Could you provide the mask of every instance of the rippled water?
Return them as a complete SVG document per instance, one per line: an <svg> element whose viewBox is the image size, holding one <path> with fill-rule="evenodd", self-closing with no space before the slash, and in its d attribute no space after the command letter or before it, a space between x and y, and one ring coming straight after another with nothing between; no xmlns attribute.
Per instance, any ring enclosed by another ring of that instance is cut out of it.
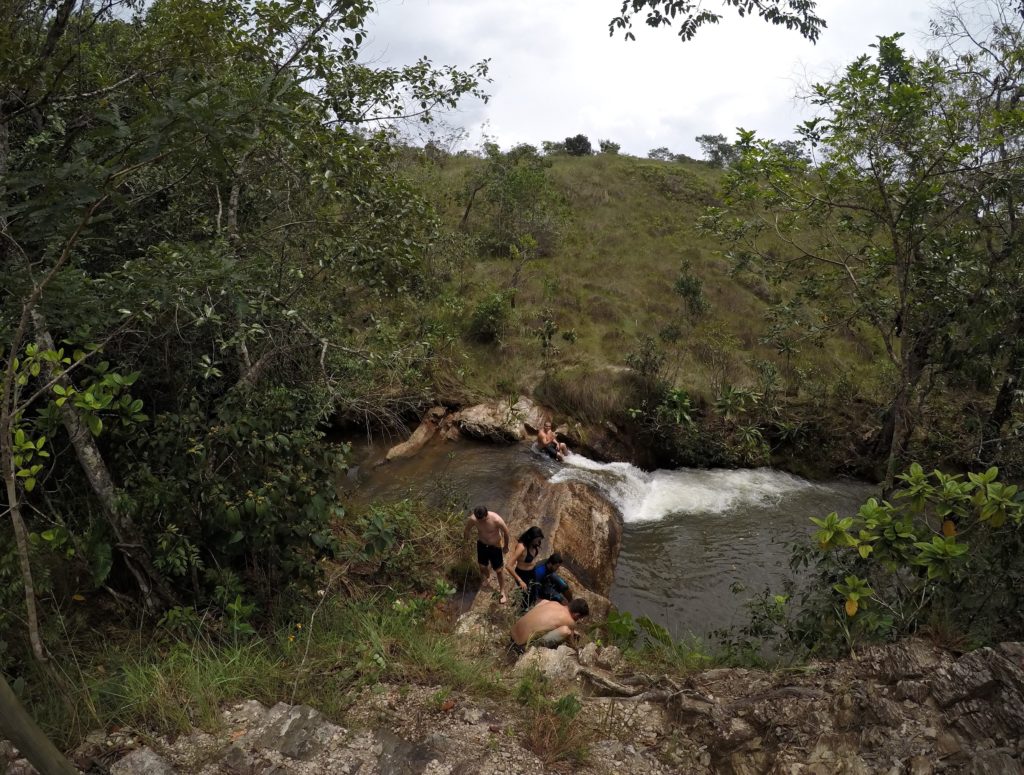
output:
<svg viewBox="0 0 1024 775"><path fill-rule="evenodd" d="M399 498L416 491L435 501L452 497L467 510L481 502L502 514L526 471L538 468L555 482L579 480L598 488L621 512L626 526L611 598L620 609L651 617L677 636L698 635L741 621L743 601L766 586L778 587L787 570L788 544L811 533L809 518L833 511L852 513L876 488L857 482L812 482L772 469L643 471L625 463L602 464L574 454L562 465L554 464L525 445L507 447L464 442L429 446L414 458L371 469L355 491L359 500ZM737 583L748 591L738 596L730 590Z"/></svg>
<svg viewBox="0 0 1024 775"><path fill-rule="evenodd" d="M833 512L852 513L876 488L856 481L815 483L772 469L734 470L683 470L646 472L624 463L602 464L574 455L551 479L555 481L581 480L599 488L620 509L625 521L624 539L611 596L618 608L651 617L676 636L703 635L714 629L739 623L744 616L742 603L767 586L778 589L788 570L789 544L807 536L814 529L808 518ZM735 584L745 589L738 595L731 590Z"/></svg>

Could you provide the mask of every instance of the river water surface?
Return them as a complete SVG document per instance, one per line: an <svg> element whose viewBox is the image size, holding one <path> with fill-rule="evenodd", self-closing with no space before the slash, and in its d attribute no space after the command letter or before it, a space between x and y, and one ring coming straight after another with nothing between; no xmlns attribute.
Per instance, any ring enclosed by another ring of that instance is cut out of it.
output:
<svg viewBox="0 0 1024 775"><path fill-rule="evenodd" d="M563 466L553 463L524 444L510 447L463 442L428 446L415 457L376 468L362 478L352 493L358 501L387 500L418 494L434 501L456 499L467 511L479 502L502 514L527 471L539 470L555 483L578 479L595 487L618 508L626 525L611 597L616 606L637 616L647 615L677 636L702 636L714 629L742 622L744 601L767 586L778 588L788 569L789 543L805 538L814 529L808 518L836 511L850 515L877 490L871 485L850 481L812 482L772 469L643 471L625 463L602 464L573 453ZM733 593L734 585L746 591Z"/></svg>

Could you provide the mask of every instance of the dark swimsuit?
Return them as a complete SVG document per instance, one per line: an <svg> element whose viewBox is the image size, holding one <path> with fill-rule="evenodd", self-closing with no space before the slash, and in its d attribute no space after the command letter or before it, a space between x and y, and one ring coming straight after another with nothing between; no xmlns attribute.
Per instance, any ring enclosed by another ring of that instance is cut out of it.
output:
<svg viewBox="0 0 1024 775"><path fill-rule="evenodd" d="M482 566L489 566L496 570L503 568L503 555L502 548L498 546L491 546L477 540L477 554L478 564Z"/></svg>
<svg viewBox="0 0 1024 775"><path fill-rule="evenodd" d="M518 563L514 570L518 578L521 579L526 586L526 592L524 598L524 604L533 596L532 587L536 582L533 568L527 569L518 568ZM522 562L531 564L536 557L539 550L531 554L528 547ZM523 605L524 611L527 606Z"/></svg>

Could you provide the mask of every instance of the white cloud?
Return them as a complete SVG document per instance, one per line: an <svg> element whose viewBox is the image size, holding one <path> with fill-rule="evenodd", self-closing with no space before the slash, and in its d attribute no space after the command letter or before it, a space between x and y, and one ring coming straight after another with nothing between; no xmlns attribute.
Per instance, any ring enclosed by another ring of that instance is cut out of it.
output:
<svg viewBox="0 0 1024 775"><path fill-rule="evenodd" d="M926 0L820 0L818 9L829 25L816 46L795 34L755 19L740 19L727 9L722 25L702 29L695 40L682 44L669 29L651 30L637 23L635 43L608 37L607 23L619 8L619 0L382 0L370 24L369 56L381 65L402 65L426 54L439 63L467 66L486 57L492 60L489 104L469 104L446 120L468 128L477 141L482 124L502 145L562 138L582 132L592 139L609 138L621 143L625 152L643 155L652 147L663 146L697 156L695 136L706 132L730 134L739 125L769 136L785 138L810 109L793 98L809 80L825 78L864 52L878 35L902 31L909 47L922 50L931 4Z"/></svg>

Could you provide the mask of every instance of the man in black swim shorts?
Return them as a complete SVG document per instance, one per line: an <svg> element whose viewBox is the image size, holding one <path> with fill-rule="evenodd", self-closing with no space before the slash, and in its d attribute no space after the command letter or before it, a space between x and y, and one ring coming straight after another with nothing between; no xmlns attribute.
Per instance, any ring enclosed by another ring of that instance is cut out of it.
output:
<svg viewBox="0 0 1024 775"><path fill-rule="evenodd" d="M482 587L489 582L491 568L495 571L501 604L508 602L505 590L503 567L504 563L503 555L510 543L510 536L504 520L496 513L488 510L487 506L477 506L466 520L464 531L464 542L468 539L473 529L477 530L477 559L482 578Z"/></svg>

